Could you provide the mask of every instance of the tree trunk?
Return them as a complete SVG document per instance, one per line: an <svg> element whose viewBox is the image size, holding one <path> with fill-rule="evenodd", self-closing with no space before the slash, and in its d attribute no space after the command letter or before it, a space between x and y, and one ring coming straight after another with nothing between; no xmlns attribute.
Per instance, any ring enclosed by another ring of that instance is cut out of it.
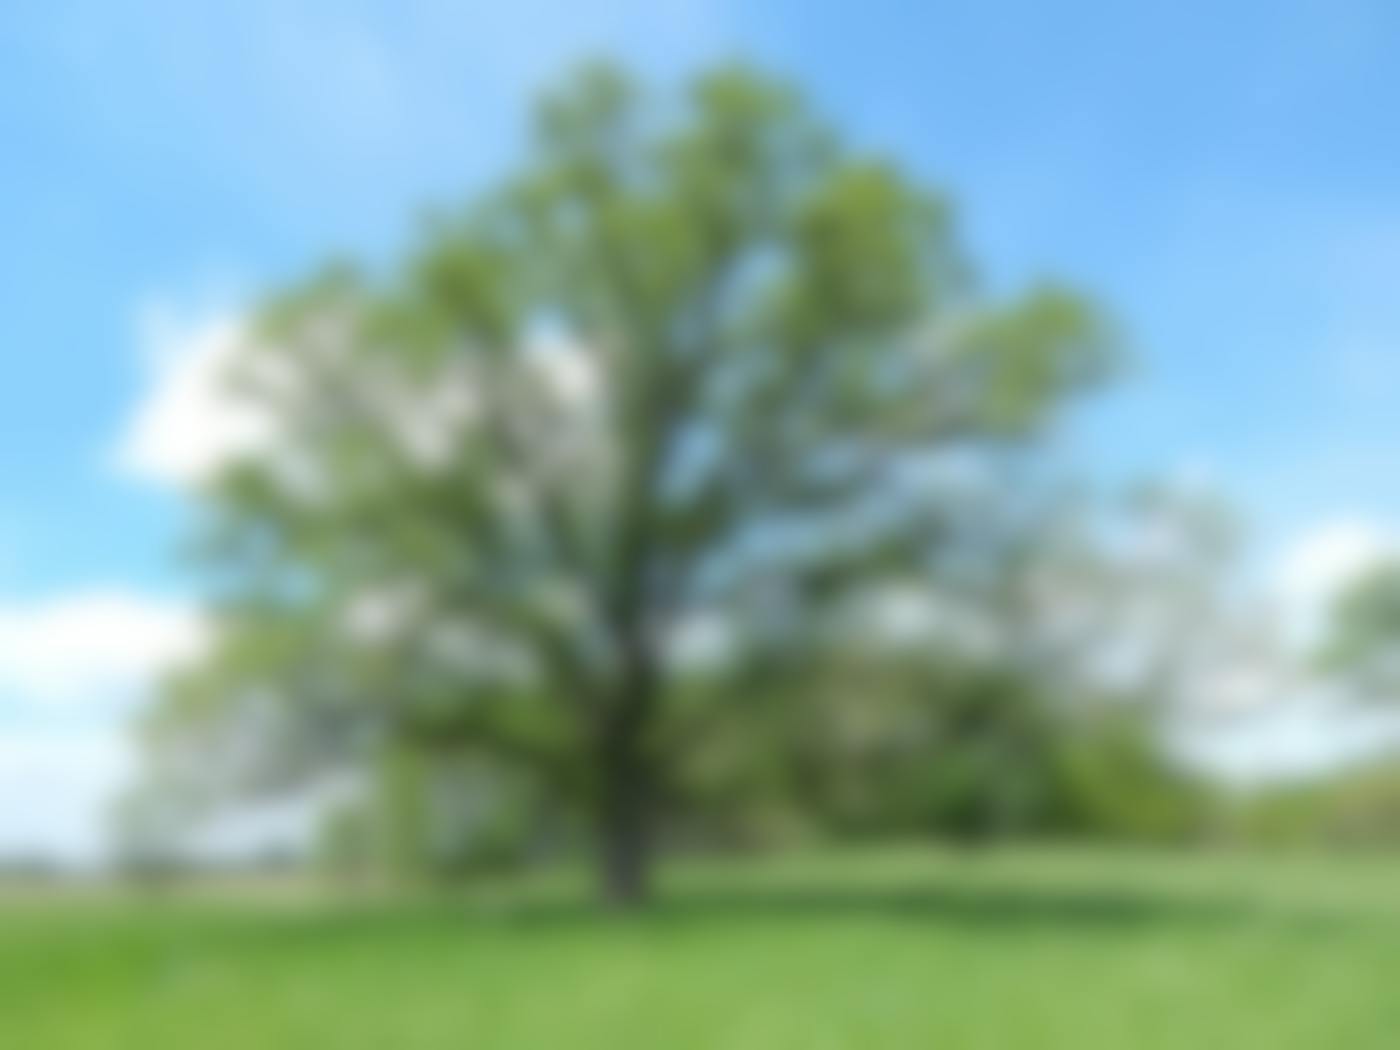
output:
<svg viewBox="0 0 1400 1050"><path fill-rule="evenodd" d="M641 906L647 900L653 847L652 832L654 783L645 740L653 703L654 683L647 661L641 661L635 674L601 729L599 764L601 788L597 818L600 888L605 904L625 911Z"/></svg>
<svg viewBox="0 0 1400 1050"><path fill-rule="evenodd" d="M601 819L599 848L600 852L600 889L605 905L618 910L632 910L645 904L649 891L651 844L645 790L642 784L623 777L627 782L609 786Z"/></svg>

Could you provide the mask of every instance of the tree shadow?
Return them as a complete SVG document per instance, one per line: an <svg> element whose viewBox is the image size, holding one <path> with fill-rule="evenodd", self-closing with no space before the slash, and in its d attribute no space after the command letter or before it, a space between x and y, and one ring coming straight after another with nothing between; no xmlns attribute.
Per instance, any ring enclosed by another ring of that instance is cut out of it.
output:
<svg viewBox="0 0 1400 1050"><path fill-rule="evenodd" d="M701 889L665 895L639 911L617 914L584 902L540 901L521 904L501 911L498 918L521 930L551 930L573 926L625 925L662 930L741 927L756 924L791 924L870 921L995 932L1056 931L1078 934L1138 932L1155 930L1218 929L1263 922L1299 932L1328 933L1355 924L1351 917L1267 905L1245 896L1189 896L1141 890L978 887L932 885L868 888L849 886L747 889Z"/></svg>
<svg viewBox="0 0 1400 1050"><path fill-rule="evenodd" d="M512 880L435 892L350 901L325 898L305 909L291 908L280 916L241 908L200 914L198 926L276 943L319 942L328 938L452 936L499 932L524 935L636 933L657 935L811 927L835 924L892 924L912 929L970 931L993 936L1041 932L1055 937L1132 936L1138 934L1227 931L1262 925L1274 932L1312 936L1342 933L1383 920L1370 913L1325 910L1303 903L1271 900L1243 889L1174 888L1100 882L1070 885L931 875L890 880L847 873L825 878L800 875L789 882L720 879L669 886L644 907L619 913L600 904L578 883L538 886Z"/></svg>

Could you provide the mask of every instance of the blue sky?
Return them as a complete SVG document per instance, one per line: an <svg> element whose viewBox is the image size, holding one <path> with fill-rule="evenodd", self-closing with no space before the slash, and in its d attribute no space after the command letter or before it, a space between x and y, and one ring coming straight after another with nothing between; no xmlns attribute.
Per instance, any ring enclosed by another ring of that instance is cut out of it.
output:
<svg viewBox="0 0 1400 1050"><path fill-rule="evenodd" d="M1139 360L1131 376L1092 411L1077 440L1093 470L1109 478L1182 470L1207 476L1239 505L1266 549L1285 548L1344 523L1356 544L1378 546L1400 520L1400 486L1392 466L1400 447L1400 294L1400 63L1400 6L1380 1L1143 4L1005 2L969 4L766 2L444 3L265 0L221 3L8 0L0 9L0 436L0 668L6 621L29 626L76 594L175 602L183 586L171 554L179 523L178 494L115 466L122 435L151 394L150 317L213 314L311 267L335 249L376 256L392 250L419 204L454 199L510 163L529 94L572 58L606 52L665 80L716 57L747 56L799 79L859 144L896 156L953 194L974 252L996 286L1057 274L1106 302L1130 333ZM0 735L55 719L23 690L33 679L0 671ZM111 703L69 704L61 721L107 731ZM179 633L168 621L151 622L150 638ZM15 627L11 649L31 646Z"/></svg>
<svg viewBox="0 0 1400 1050"><path fill-rule="evenodd" d="M746 54L801 79L856 139L895 155L950 189L984 268L1002 283L1059 273L1094 291L1122 317L1140 354L1137 374L1105 404L1090 452L1117 470L1189 467L1219 478L1266 534L1301 527L1320 512L1400 515L1400 495L1383 470L1400 433L1387 393L1399 374L1400 307L1390 285L1400 265L1400 68L1400 9L1384 3L1175 4L1153 14L1144 5L1000 3L969 5L747 3L467 4L248 3L20 3L0 12L0 118L6 161L0 168L0 344L7 364L0 392L0 586L30 594L103 576L170 586L168 501L107 471L104 451L142 391L137 317L153 300L195 309L213 297L251 293L310 267L332 250L387 251L421 202L453 198L509 162L530 91L578 54L612 52L663 78L719 55Z"/></svg>

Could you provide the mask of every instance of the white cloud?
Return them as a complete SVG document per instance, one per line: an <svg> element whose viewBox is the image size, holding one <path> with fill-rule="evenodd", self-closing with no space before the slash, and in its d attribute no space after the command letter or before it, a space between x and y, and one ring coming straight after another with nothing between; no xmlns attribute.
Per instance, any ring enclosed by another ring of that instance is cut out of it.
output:
<svg viewBox="0 0 1400 1050"><path fill-rule="evenodd" d="M230 460L261 448L270 440L272 429L265 415L245 399L239 399L228 387L228 372L247 336L246 324L237 314L225 313L191 319L180 317L167 307L155 304L144 309L140 324L143 357L153 376L148 391L133 413L117 445L114 459L119 470L132 477L185 490L208 480Z"/></svg>
<svg viewBox="0 0 1400 1050"><path fill-rule="evenodd" d="M108 809L119 786L129 779L134 765L130 740L116 727L101 727L79 733L44 730L0 731L0 856L41 857L72 863L91 863L100 859L104 846L103 828Z"/></svg>
<svg viewBox="0 0 1400 1050"><path fill-rule="evenodd" d="M66 594L39 601L0 601L0 856L40 856L83 864L101 858L107 808L133 771L133 749L126 730L128 720L163 671L198 652L206 634L195 611L176 601L149 597L131 590L109 589Z"/></svg>
<svg viewBox="0 0 1400 1050"><path fill-rule="evenodd" d="M673 626L666 639L666 658L672 671L678 673L712 671L723 666L732 655L739 640L735 636L732 623L721 615L696 613L682 619Z"/></svg>
<svg viewBox="0 0 1400 1050"><path fill-rule="evenodd" d="M229 380L236 365L251 365L249 322L236 311L189 313L157 301L142 309L138 325L142 356L150 381L118 436L111 458L118 470L129 477L185 493L198 488L240 458L275 452L284 433L271 413L234 389ZM418 465L435 470L449 462L464 431L478 420L481 408L471 368L464 364L435 375L430 386L394 371L363 367L359 374L359 398ZM591 419L605 392L598 356L561 333L547 330L530 334L519 355L522 378L544 397L544 406L578 423ZM256 377L291 396L303 396L313 388L300 386L298 373L272 354L256 357ZM318 474L313 462L289 454L279 461L287 482L308 493L315 492ZM332 361L340 351L333 338L323 350ZM567 443L576 451L581 436L571 431Z"/></svg>
<svg viewBox="0 0 1400 1050"><path fill-rule="evenodd" d="M539 383L563 406L573 409L589 408L597 404L603 393L603 377L596 354L563 333L544 331L535 334L525 345L525 361Z"/></svg>
<svg viewBox="0 0 1400 1050"><path fill-rule="evenodd" d="M125 695L146 685L156 674L198 651L204 633L197 614L179 602L154 599L132 592L114 589L67 595L34 603L0 603L0 692L11 710L51 709L56 705L74 707L101 698Z"/></svg>
<svg viewBox="0 0 1400 1050"><path fill-rule="evenodd" d="M1338 711L1322 693L1290 696L1288 702L1274 706L1265 717L1212 726L1210 731L1183 742L1183 756L1220 777L1242 785L1323 773L1391 751L1400 743L1400 721L1391 711Z"/></svg>
<svg viewBox="0 0 1400 1050"><path fill-rule="evenodd" d="M1344 588L1367 570L1388 558L1400 554L1400 538L1374 522L1359 518L1338 518L1321 523L1293 539L1277 557L1271 574L1273 587L1282 602L1282 611L1291 628L1303 642L1314 636L1321 627L1331 604Z"/></svg>
<svg viewBox="0 0 1400 1050"><path fill-rule="evenodd" d="M1252 662L1242 649L1214 687L1227 701L1219 709L1227 718L1190 726L1180 741L1187 756L1223 777L1245 782L1317 773L1393 749L1400 743L1400 720L1393 712L1352 705L1337 684L1311 672L1309 658L1326 623L1331 603L1350 582L1379 562L1400 553L1400 536L1377 522L1358 517L1338 517L1315 524L1287 541L1266 564L1262 587L1286 633L1278 651L1262 650Z"/></svg>

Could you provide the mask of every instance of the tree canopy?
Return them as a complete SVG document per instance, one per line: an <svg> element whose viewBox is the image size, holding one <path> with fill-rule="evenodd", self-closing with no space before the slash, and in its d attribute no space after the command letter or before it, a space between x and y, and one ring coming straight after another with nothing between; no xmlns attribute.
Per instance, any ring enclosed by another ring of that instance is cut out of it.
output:
<svg viewBox="0 0 1400 1050"><path fill-rule="evenodd" d="M814 716L840 680L836 706L858 719L881 664L874 609L882 595L930 581L967 513L955 482L972 464L1017 456L1114 362L1114 337L1095 310L1067 288L1045 285L1010 298L985 293L959 240L949 203L892 163L854 151L789 85L741 67L704 74L683 92L648 94L615 68L592 67L544 98L521 168L463 206L434 214L401 257L386 265L337 264L269 300L251 329L232 381L265 422L265 437L202 494L197 550L206 569L217 645L174 684L152 725L154 741L218 740L218 760L199 764L274 785L363 762L386 746L476 753L551 792L594 830L604 892L619 904L640 899L664 814L682 798L681 776L714 726L743 735L777 705ZM867 670L837 678L858 650Z"/></svg>

